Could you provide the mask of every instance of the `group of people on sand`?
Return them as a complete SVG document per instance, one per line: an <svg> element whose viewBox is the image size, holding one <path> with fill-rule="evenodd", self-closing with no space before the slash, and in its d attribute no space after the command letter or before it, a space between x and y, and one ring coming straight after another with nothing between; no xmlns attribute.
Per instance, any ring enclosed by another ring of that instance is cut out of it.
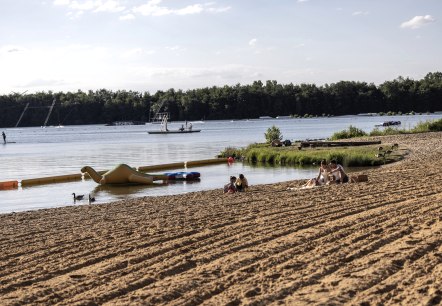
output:
<svg viewBox="0 0 442 306"><path fill-rule="evenodd" d="M224 187L224 193L229 193L242 192L246 191L249 186L247 180L243 174L239 174L239 177L237 178L234 176L230 176L230 181Z"/></svg>
<svg viewBox="0 0 442 306"><path fill-rule="evenodd" d="M336 183L346 183L350 180L344 169L342 165L338 164L336 160L331 160L328 165L326 160L322 160L320 164L319 172L317 177L310 179L307 183L302 186L305 187L312 187L331 184Z"/></svg>
<svg viewBox="0 0 442 306"><path fill-rule="evenodd" d="M308 188L325 185L334 184L345 183L349 182L349 177L345 171L342 165L338 164L336 160L332 160L328 164L326 160L321 160L320 165L319 172L317 176L307 181L307 183L303 185L304 188ZM233 193L246 191L249 186L247 180L243 174L239 174L238 178L234 176L230 176L230 181L224 187L224 193Z"/></svg>

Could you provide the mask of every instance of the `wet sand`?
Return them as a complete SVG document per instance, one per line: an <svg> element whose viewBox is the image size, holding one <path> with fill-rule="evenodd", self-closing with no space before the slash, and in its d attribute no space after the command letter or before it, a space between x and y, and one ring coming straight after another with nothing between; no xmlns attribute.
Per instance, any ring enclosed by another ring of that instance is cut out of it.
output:
<svg viewBox="0 0 442 306"><path fill-rule="evenodd" d="M85 205L0 215L0 305L44 304L113 304L224 305L253 304L258 305L279 304L300 305L351 304L370 305L387 304L434 305L442 301L442 186L441 182L442 148L442 132L378 138L385 143L398 143L400 149L408 148L409 152L404 161L363 172L369 176L369 182L329 186L305 190L287 190L287 187L299 187L305 182L297 181L268 185L251 186L250 192L223 196L221 189L166 197L151 197L100 205Z"/></svg>

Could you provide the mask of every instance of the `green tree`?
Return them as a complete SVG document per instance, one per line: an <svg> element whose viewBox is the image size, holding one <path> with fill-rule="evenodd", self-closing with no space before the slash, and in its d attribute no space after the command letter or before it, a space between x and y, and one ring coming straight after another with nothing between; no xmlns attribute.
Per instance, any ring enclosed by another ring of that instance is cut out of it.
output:
<svg viewBox="0 0 442 306"><path fill-rule="evenodd" d="M266 133L265 134L265 138L267 143L270 143L275 140L282 140L283 137L281 133L279 128L274 125L272 127L268 128Z"/></svg>

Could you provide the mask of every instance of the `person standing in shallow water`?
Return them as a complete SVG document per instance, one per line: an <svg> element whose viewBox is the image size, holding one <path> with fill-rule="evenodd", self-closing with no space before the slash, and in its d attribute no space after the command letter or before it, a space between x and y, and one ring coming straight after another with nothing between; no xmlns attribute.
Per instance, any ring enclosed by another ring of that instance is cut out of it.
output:
<svg viewBox="0 0 442 306"><path fill-rule="evenodd" d="M6 145L6 135L4 131L2 133L3 140Z"/></svg>

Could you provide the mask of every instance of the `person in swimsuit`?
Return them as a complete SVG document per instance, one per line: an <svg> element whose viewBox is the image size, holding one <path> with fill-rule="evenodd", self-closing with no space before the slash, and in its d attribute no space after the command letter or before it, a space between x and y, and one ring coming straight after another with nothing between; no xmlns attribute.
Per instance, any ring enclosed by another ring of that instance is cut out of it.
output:
<svg viewBox="0 0 442 306"><path fill-rule="evenodd" d="M248 187L248 182L246 178L245 178L243 174L240 174L238 179L236 180L235 185L237 189L237 191L241 192L246 191L246 190Z"/></svg>
<svg viewBox="0 0 442 306"><path fill-rule="evenodd" d="M346 174L342 165L338 164L336 160L332 160L330 163L330 166L331 170L330 174L332 174L336 183L347 183L349 180L348 175Z"/></svg>
<svg viewBox="0 0 442 306"><path fill-rule="evenodd" d="M331 170L325 159L320 162L320 165L319 172L317 176L317 177L310 179L307 183L302 186L304 187L313 187L323 185L328 183L329 181L329 175L331 171Z"/></svg>
<svg viewBox="0 0 442 306"><path fill-rule="evenodd" d="M236 179L235 175L230 177L230 182L228 184L224 185L224 193L233 193L237 192L237 189L235 185Z"/></svg>

